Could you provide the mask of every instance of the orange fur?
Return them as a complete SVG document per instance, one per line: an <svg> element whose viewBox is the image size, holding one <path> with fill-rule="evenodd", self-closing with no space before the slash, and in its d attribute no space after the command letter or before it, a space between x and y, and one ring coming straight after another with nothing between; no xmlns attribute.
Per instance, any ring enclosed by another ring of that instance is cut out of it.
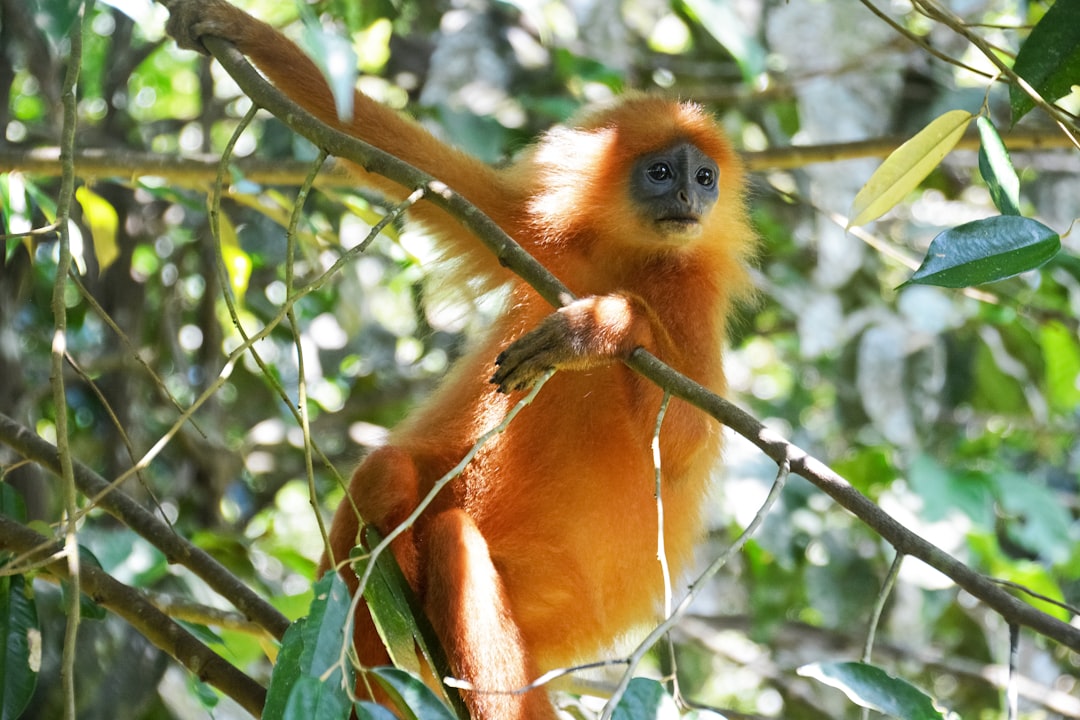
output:
<svg viewBox="0 0 1080 720"><path fill-rule="evenodd" d="M583 299L555 314L531 288L509 275L479 243L442 211L423 203L412 213L469 272L492 285L511 283L507 310L423 404L355 472L348 492L366 521L388 533L516 400L489 383L498 353L535 371L549 364L565 369L555 375L505 432L493 439L394 546L395 555L448 651L454 672L481 688L511 690L526 685L540 672L596 657L626 630L654 621L663 589L656 545L656 519L651 438L662 392L618 362L639 345L716 393L726 389L719 355L732 302L749 292L744 264L755 246L744 206L741 162L714 121L696 105L635 95L550 132L510 167L495 170L437 140L419 126L357 93L353 121L339 122L331 95L313 64L277 31L218 0L173 0L171 31L182 36L181 21L190 26L187 45L208 33L231 39L282 91L318 117L425 170L475 203ZM672 402L661 433L667 556L675 576L686 570L699 535L711 470L719 452L720 428L713 420L681 401ZM628 180L635 157L683 141L690 142L719 164L719 198L696 237L672 240L645 223L631 200ZM484 719L555 718L544 692L520 695L464 694L473 714ZM344 559L356 541L358 522L353 505L345 501L335 515L330 539L334 558ZM356 635L362 663L386 662L363 606ZM357 168L358 179L398 197L405 190Z"/></svg>

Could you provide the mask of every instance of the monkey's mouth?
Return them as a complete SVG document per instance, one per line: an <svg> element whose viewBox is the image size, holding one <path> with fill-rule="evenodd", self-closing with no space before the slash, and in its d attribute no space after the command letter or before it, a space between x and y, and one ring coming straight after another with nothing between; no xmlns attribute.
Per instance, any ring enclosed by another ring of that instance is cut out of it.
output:
<svg viewBox="0 0 1080 720"><path fill-rule="evenodd" d="M696 215L688 214L686 215L677 215L661 217L656 219L656 223L664 232L679 235L700 231L701 217Z"/></svg>

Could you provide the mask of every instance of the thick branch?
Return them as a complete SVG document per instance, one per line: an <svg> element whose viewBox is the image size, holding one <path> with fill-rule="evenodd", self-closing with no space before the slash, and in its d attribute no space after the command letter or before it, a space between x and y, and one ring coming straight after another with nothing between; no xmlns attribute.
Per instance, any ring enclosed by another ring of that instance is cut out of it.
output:
<svg viewBox="0 0 1080 720"><path fill-rule="evenodd" d="M76 151L74 156L77 175L85 180L108 178L132 178L159 177L167 180L170 186L197 188L206 187L215 180L221 160L220 156L181 157L114 149L89 148ZM276 160L249 158L237 160L233 163L245 179L264 185L300 185L310 170L311 161ZM0 147L0 168L4 172L13 171L42 176L54 176L60 174L59 149L54 147L20 149ZM355 187L356 181L342 166L330 168L320 174L317 184L322 187Z"/></svg>
<svg viewBox="0 0 1080 720"><path fill-rule="evenodd" d="M162 177L172 186L195 188L205 187L215 180L220 156L181 157L114 149L90 148L75 151L75 174L84 179ZM742 156L749 170L756 172L799 168L812 164L873 157L885 157L909 138L894 136L884 136L849 142L778 147L760 151L743 152ZM310 170L310 162L280 159L242 158L231 163L245 179L259 184L299 186ZM0 147L0 169L40 176L56 176L60 172L59 149L54 147L22 149ZM1002 138L1011 152L1048 151L1073 146L1067 137L1053 130L1014 131ZM329 163L316 182L317 187L356 187L356 179L339 164ZM980 142L977 133L968 133L957 145L956 150L977 150Z"/></svg>
<svg viewBox="0 0 1080 720"><path fill-rule="evenodd" d="M249 619L280 639L289 625L289 620L208 554L195 546L118 489L110 489L105 479L83 464L74 462L75 482L80 491L90 497L100 496L98 505L163 552L170 563L178 563L189 569L230 602ZM0 412L0 441L12 448L21 455L38 463L55 473L60 471L56 447Z"/></svg>
<svg viewBox="0 0 1080 720"><path fill-rule="evenodd" d="M744 436L779 463L790 462L793 471L819 487L893 545L898 551L918 558L950 577L961 587L996 610L1008 622L1026 626L1080 652L1080 629L1062 622L1014 598L981 575L901 525L824 464L771 432L753 417L670 368L645 351L638 348L626 364L672 394L694 404ZM251 99L281 119L289 127L336 156L346 158L407 187L441 187L431 177L380 150L322 124L269 85L231 44L217 38L205 37L204 44ZM490 220L449 188L427 198L453 215L506 265L555 305L561 305L571 296L563 285Z"/></svg>
<svg viewBox="0 0 1080 720"><path fill-rule="evenodd" d="M211 650L154 606L134 589L117 581L104 571L88 562L80 568L80 583L82 592L96 603L110 610L128 622L158 648L167 653L203 681L219 689L255 716L261 716L267 690ZM0 514L0 545L20 553L33 553L33 558L57 557L45 565L45 570L59 578L69 578L66 558L62 546Z"/></svg>

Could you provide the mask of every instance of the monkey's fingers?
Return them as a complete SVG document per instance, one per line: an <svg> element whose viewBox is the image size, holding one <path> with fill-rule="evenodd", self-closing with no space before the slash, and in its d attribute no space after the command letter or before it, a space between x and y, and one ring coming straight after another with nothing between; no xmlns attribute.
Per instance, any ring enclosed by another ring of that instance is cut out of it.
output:
<svg viewBox="0 0 1080 720"><path fill-rule="evenodd" d="M559 367L565 360L567 353L564 337L553 324L545 323L535 330L520 338L505 349L495 360L497 369L489 381L499 386L500 391L506 393L530 388L548 371Z"/></svg>

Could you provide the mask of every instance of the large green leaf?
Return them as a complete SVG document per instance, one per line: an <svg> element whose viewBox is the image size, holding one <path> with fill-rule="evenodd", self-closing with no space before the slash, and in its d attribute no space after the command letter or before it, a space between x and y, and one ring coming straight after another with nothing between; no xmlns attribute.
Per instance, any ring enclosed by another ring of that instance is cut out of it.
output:
<svg viewBox="0 0 1080 720"><path fill-rule="evenodd" d="M904 285L921 284L955 288L967 287L1001 280L1037 268L1057 254L1060 249L1060 236L1053 230L1033 219L1016 216L1003 215L967 223L945 231L934 238L920 267Z"/></svg>
<svg viewBox="0 0 1080 720"><path fill-rule="evenodd" d="M1080 83L1080 3L1075 0L1057 0L1030 33L1018 52L1013 70L1030 84L1045 100L1052 102L1068 94L1072 86ZM1014 124L1034 107L1034 101L1023 89L1014 84L1010 88L1010 102Z"/></svg>
<svg viewBox="0 0 1080 720"><path fill-rule="evenodd" d="M19 575L0 577L0 637L3 641L3 651L0 655L0 720L14 720L19 717L29 701L34 691L41 660L41 642L34 602L28 595L24 578Z"/></svg>
<svg viewBox="0 0 1080 720"><path fill-rule="evenodd" d="M933 699L906 681L892 676L876 666L859 662L811 663L798 669L799 674L840 690L855 704L904 720L945 720L942 712L935 708Z"/></svg>
<svg viewBox="0 0 1080 720"><path fill-rule="evenodd" d="M272 720L280 718L296 718L304 708L312 712L317 708L325 715L307 715L321 718L348 717L347 685L352 684L351 665L341 663L348 640L343 632L349 615L350 593L338 573L329 573L314 584L314 596L309 615L290 626L283 640L282 649L272 675L263 717ZM316 692L309 679L317 680L324 687Z"/></svg>
<svg viewBox="0 0 1080 720"><path fill-rule="evenodd" d="M329 720L349 718L350 704L347 696L339 687L309 675L299 677L291 692L283 714L284 720Z"/></svg>
<svg viewBox="0 0 1080 720"><path fill-rule="evenodd" d="M262 716L263 720L281 720L284 716L290 694L300 678L300 659L302 652L304 626L308 619L304 617L292 623L286 631L273 669Z"/></svg>

